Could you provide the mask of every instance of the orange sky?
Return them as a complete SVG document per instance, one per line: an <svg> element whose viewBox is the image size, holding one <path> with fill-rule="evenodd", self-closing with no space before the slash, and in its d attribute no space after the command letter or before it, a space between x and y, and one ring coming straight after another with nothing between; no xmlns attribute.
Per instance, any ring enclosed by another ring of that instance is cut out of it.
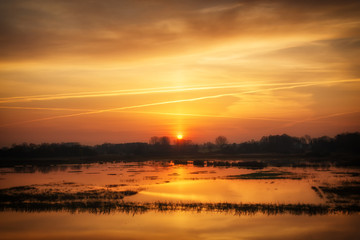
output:
<svg viewBox="0 0 360 240"><path fill-rule="evenodd" d="M0 1L0 146L26 142L78 142L86 144L96 144L106 142L122 142L147 141L153 135L174 137L181 132L187 138L199 143L213 140L219 135L227 136L230 142L239 142L259 138L264 135L285 133L296 136L309 135L315 137L323 135L333 136L342 132L360 131L360 1L302 1L228 0L220 1L202 0L168 1L164 0L94 1L14 1Z"/></svg>

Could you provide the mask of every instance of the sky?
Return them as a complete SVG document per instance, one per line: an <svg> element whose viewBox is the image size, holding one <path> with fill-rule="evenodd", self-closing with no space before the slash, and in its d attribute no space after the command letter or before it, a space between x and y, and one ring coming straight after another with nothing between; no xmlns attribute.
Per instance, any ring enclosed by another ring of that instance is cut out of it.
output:
<svg viewBox="0 0 360 240"><path fill-rule="evenodd" d="M339 1L239 0L173 0L79 0L75 1L41 0L5 0L0 2L0 146L8 146L15 143L74 142L93 145L108 142L146 142L153 136L167 136L174 138L180 134L196 143L212 141L219 135L226 136L230 142L241 142L260 138L265 135L286 134L298 137L308 135L312 137L331 136L344 132L360 131L360 2L344 0Z"/></svg>

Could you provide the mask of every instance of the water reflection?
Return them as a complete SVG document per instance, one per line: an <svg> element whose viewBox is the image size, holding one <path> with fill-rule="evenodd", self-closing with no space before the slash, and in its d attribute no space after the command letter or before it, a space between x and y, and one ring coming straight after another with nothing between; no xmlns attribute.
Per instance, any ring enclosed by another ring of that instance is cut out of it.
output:
<svg viewBox="0 0 360 240"><path fill-rule="evenodd" d="M250 239L298 239L358 239L360 232L358 225L360 221L360 182L359 169L334 168L330 166L313 168L263 166L253 162L243 164L238 161L226 161L220 164L206 160L188 163L162 162L86 164L46 166L20 166L0 169L1 178L0 201L0 229L1 239L48 239L184 239Z"/></svg>
<svg viewBox="0 0 360 240"><path fill-rule="evenodd" d="M185 201L189 202L193 201L202 202L261 202L272 203L276 202L283 203L325 203L325 200L319 198L315 192L310 187L308 182L294 181L272 181L260 182L257 180L249 180L245 181L217 179L209 180L182 180L152 185L143 185L144 190L140 191L138 195L132 197L128 200L135 201Z"/></svg>
<svg viewBox="0 0 360 240"><path fill-rule="evenodd" d="M358 239L360 232L358 226L360 215L321 215L311 216L301 215L297 216L284 214L273 216L258 214L254 216L233 216L229 214L223 214L208 212L197 213L191 212L167 212L166 214L152 211L143 214L135 215L122 214L98 215L84 213L75 215L60 212L56 213L25 213L4 212L0 213L0 231L2 240L13 239L94 239L148 239L165 240L169 239L181 240L225 239L229 240L236 239L268 240L309 239L321 239L334 240L342 239L353 240Z"/></svg>
<svg viewBox="0 0 360 240"><path fill-rule="evenodd" d="M156 172L163 171L163 168L177 166L197 167L198 169L205 168L203 169L212 168L236 168L258 170L264 169L271 166L285 167L289 167L294 169L299 168L310 168L319 171L329 171L332 166L327 162L319 164L320 163L302 162L298 164L292 162L290 163L282 161L280 163L278 159L276 160L268 160L268 163L263 161L248 161L230 160L226 161L214 160L196 160L192 161L186 160L162 161L134 162L127 163L127 162L100 163L84 164L61 164L53 165L46 162L42 165L17 165L13 167L3 168L0 169L0 173L41 173L45 174L59 171L64 172L69 169L74 170L80 170L83 168L93 168L94 166L98 167L103 165L107 168L111 168L118 169L124 166L128 168L127 172ZM151 170L142 170L150 165L155 168ZM336 174L340 174L343 172L339 172ZM358 175L359 177L359 173L354 173Z"/></svg>
<svg viewBox="0 0 360 240"><path fill-rule="evenodd" d="M330 168L325 169L281 167L247 168L238 167L239 162L233 161L226 161L224 166L220 166L210 161L193 161L189 164L177 164L173 162L152 162L147 162L63 165L43 167L25 166L0 170L4 180L1 181L2 194L7 194L14 199L22 194L30 200L35 194L42 195L46 192L47 196L70 194L72 198L76 200L78 195L90 191L108 192L115 195L128 191L138 193L126 196L123 200L130 202L148 203L155 202L211 203L218 203L227 202L235 204L245 204L249 203L264 204L340 204L355 205L360 203L360 191L359 170L353 169ZM17 186L25 186L34 188L33 192L14 193L5 190ZM256 166L257 162L251 162L247 164Z"/></svg>
<svg viewBox="0 0 360 240"><path fill-rule="evenodd" d="M59 164L61 165L17 165L13 167L4 168L0 168L0 174L22 173L38 173L47 174L55 172L65 172L69 170L70 171L81 171L82 168L88 168L92 166L88 164L75 164L63 165Z"/></svg>

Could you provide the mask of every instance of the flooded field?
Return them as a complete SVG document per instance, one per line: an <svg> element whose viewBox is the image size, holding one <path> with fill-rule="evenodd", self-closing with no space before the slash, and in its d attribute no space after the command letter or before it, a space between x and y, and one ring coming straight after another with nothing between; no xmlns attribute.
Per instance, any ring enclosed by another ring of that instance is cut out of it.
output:
<svg viewBox="0 0 360 240"><path fill-rule="evenodd" d="M301 239L311 236L315 239L356 239L360 232L356 226L360 223L360 169L340 168L329 165L318 167L286 167L264 166L256 163L244 164L240 161L215 163L205 161L197 162L149 161L125 163L120 162L71 165L38 166L24 165L0 169L0 217L0 231L3 239L64 239L68 238L85 239L97 238L122 239L166 239L171 235L175 239Z"/></svg>

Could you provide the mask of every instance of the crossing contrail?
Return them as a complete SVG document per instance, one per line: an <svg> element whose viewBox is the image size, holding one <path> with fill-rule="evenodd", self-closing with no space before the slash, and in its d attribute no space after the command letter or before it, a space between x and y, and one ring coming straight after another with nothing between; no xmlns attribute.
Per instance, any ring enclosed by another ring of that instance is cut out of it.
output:
<svg viewBox="0 0 360 240"><path fill-rule="evenodd" d="M94 111L94 109L86 109L68 108L61 108L43 107L32 107L14 106L0 106L0 109L11 109L28 110L41 110L58 111L75 111L79 112L86 111Z"/></svg>
<svg viewBox="0 0 360 240"><path fill-rule="evenodd" d="M23 96L18 96L14 97L0 98L0 102L4 101L22 101L41 100L45 100L48 98L52 98L56 99L56 97L63 98L67 97L71 98L75 96L83 96L85 97L100 94L109 94L120 93L118 94L126 93L130 93L134 94L149 91L163 91L169 89L169 90L174 89L190 88L191 87L175 86L169 87L150 88L130 89L113 90L109 91L98 91L76 92L68 93L46 94L39 95ZM204 87L204 85L193 85L195 86L190 86L193 87ZM219 84L214 84L214 86L219 85L221 85Z"/></svg>
<svg viewBox="0 0 360 240"><path fill-rule="evenodd" d="M153 106L185 102L200 101L198 100L213 99L228 96L238 97L242 95L257 93L261 92L281 90L298 88L319 85L335 83L346 82L356 82L360 81L359 78L355 80L346 80L336 81L320 82L322 83L316 82L307 82L295 85L271 88L259 89L241 92L237 92L222 94L193 98L168 101L159 102L129 106L114 108L97 110L93 110L84 112L77 113L50 117L44 118L25 121L0 125L0 127L10 126L15 125L26 123L57 119L64 118L80 116L85 115L95 114L107 112L112 112L116 111L123 110L138 108Z"/></svg>
<svg viewBox="0 0 360 240"><path fill-rule="evenodd" d="M148 114L157 114L161 115L180 116L197 117L201 117L220 118L236 119L251 120L261 120L270 121L285 122L289 122L292 120L286 119L272 118L252 117L242 117L238 116L222 115L201 114L187 113L181 113L161 112L141 111L118 111L121 112L133 113Z"/></svg>
<svg viewBox="0 0 360 240"><path fill-rule="evenodd" d="M52 94L43 95L25 96L4 98L0 98L0 103L24 102L35 101L54 100L61 99L80 98L103 97L111 96L134 95L138 95L160 93L182 92L189 91L195 91L204 90L221 89L236 88L254 86L258 86L255 84L246 84L236 85L228 83L229 84L220 84L200 85L196 85L189 87L178 87L180 86L172 87L153 88L133 89L124 90L104 91L85 92L71 93ZM260 86L266 86L270 84L257 84ZM277 85L282 85L285 83L278 83ZM269 85L274 85L273 83Z"/></svg>
<svg viewBox="0 0 360 240"><path fill-rule="evenodd" d="M58 119L63 118L73 117L85 115L102 113L107 112L111 112L121 110L137 108L152 106L162 105L174 103L188 102L201 100L208 99L217 98L227 96L231 96L235 95L232 93L228 93L230 94L222 94L209 96L201 97L196 98L184 99L169 101L160 102L130 106L121 107L117 108L106 109L91 111L78 113L63 115L56 116L44 118L25 121L1 125L0 127L2 127L21 124L41 121Z"/></svg>
<svg viewBox="0 0 360 240"><path fill-rule="evenodd" d="M49 95L40 95L16 97L2 98L0 99L0 103L11 103L22 102L41 101L56 100L67 99L82 98L105 97L115 96L134 95L152 94L161 93L183 92L190 91L212 90L223 89L245 88L248 87L258 87L281 86L294 86L306 84L313 85L321 85L338 83L355 82L360 82L360 79L352 79L350 80L343 80L320 82L313 82L291 83L265 83L245 84L233 83L217 85L200 85L188 87L172 87L154 88L132 89L125 90L103 91L89 92L67 93Z"/></svg>
<svg viewBox="0 0 360 240"><path fill-rule="evenodd" d="M242 117L226 115L217 115L205 114L183 113L162 112L144 111L138 111L114 110L113 112L131 113L148 114L166 115L175 116L199 117L221 118L237 119L252 120L278 121L279 122L288 122L292 120L286 119L272 118L250 117ZM0 106L0 109L9 109L30 110L39 110L60 111L68 111L83 112L96 111L96 109L89 109L67 108L57 108L35 107L20 107L4 106Z"/></svg>

